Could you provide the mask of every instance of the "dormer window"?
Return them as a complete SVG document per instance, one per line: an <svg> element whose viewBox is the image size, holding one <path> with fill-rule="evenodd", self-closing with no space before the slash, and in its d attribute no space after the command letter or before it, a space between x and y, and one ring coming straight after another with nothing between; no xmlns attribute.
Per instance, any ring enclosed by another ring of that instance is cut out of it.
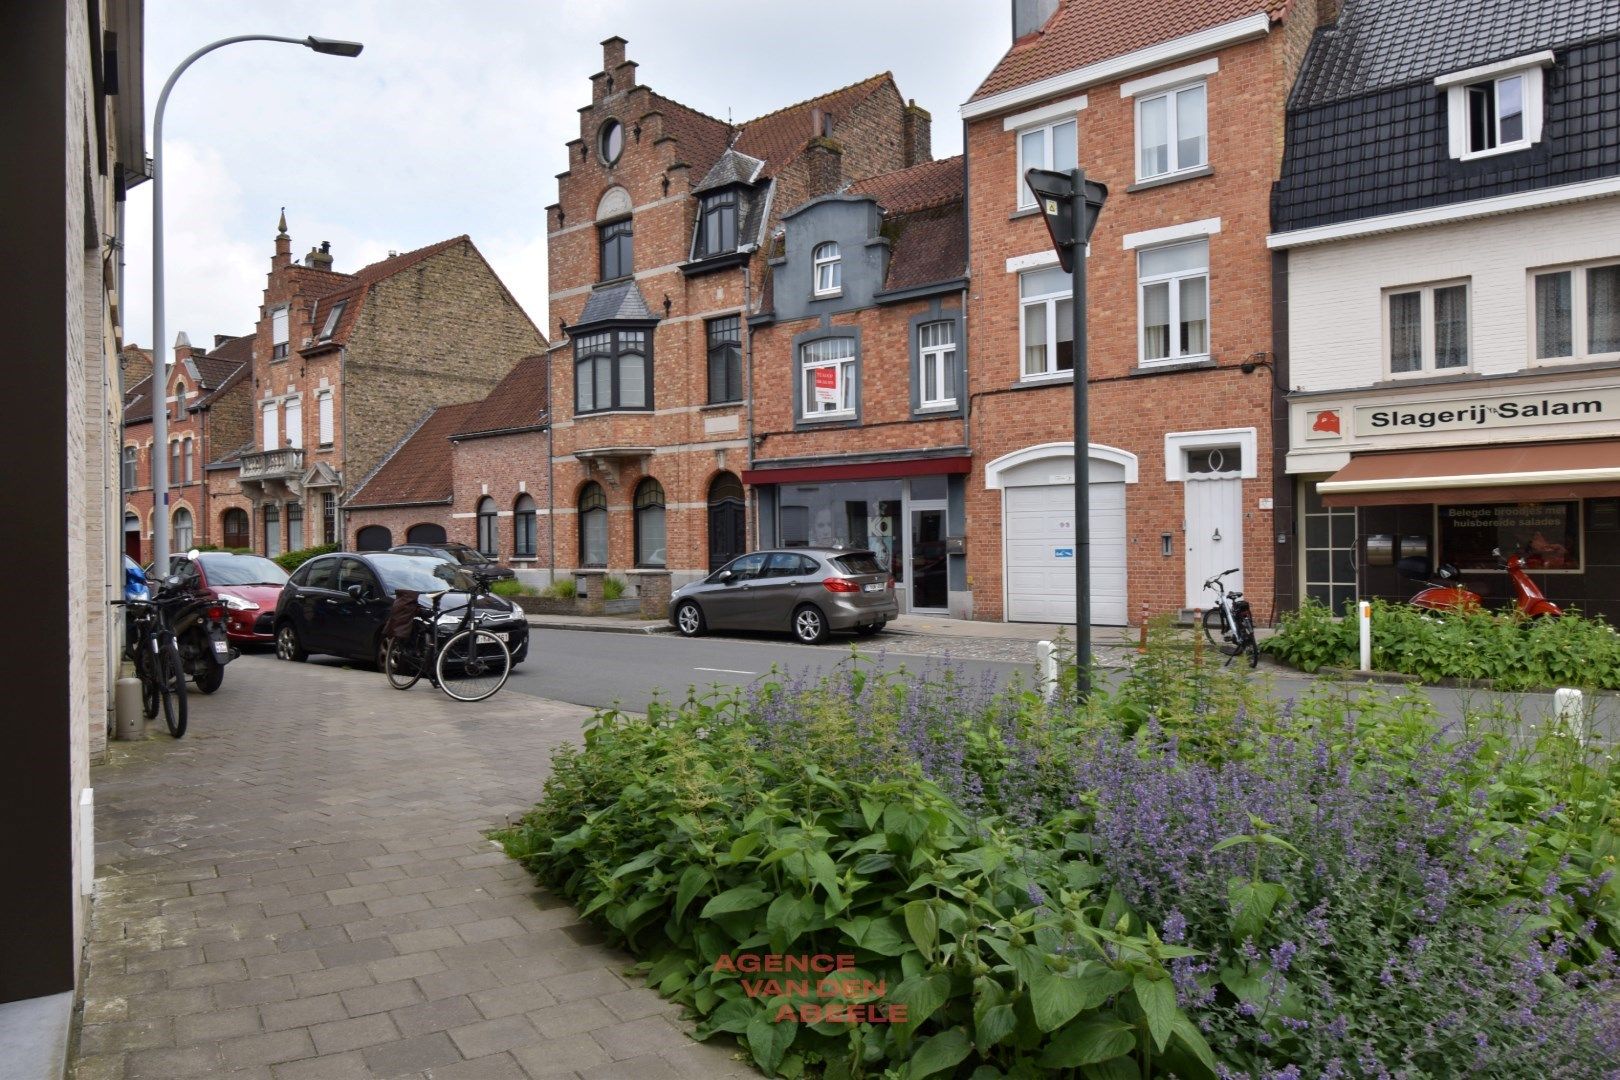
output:
<svg viewBox="0 0 1620 1080"><path fill-rule="evenodd" d="M737 196L735 190L727 190L706 195L702 198L695 256L700 258L735 251L737 244L738 220Z"/></svg>
<svg viewBox="0 0 1620 1080"><path fill-rule="evenodd" d="M327 341L331 339L346 307L346 301L341 301L333 306L322 327L319 337L319 341Z"/></svg>
<svg viewBox="0 0 1620 1080"><path fill-rule="evenodd" d="M1551 51L1436 78L1436 85L1447 90L1451 157L1463 160L1521 150L1534 145L1541 137L1543 113L1543 69L1554 61Z"/></svg>
<svg viewBox="0 0 1620 1080"><path fill-rule="evenodd" d="M816 246L813 251L814 295L818 297L827 297L841 295L841 256L837 242L826 242Z"/></svg>

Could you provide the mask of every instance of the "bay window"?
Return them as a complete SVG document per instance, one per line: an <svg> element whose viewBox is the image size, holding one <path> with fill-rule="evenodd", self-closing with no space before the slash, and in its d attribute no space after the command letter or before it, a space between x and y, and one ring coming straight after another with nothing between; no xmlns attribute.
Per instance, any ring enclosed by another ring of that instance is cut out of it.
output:
<svg viewBox="0 0 1620 1080"><path fill-rule="evenodd" d="M1208 240L1198 240L1193 242L1143 249L1138 252L1139 304L1141 331L1141 363L1147 364L1204 359L1209 353L1208 300Z"/></svg>
<svg viewBox="0 0 1620 1080"><path fill-rule="evenodd" d="M800 347L801 371L802 414L805 419L849 418L855 411L856 350L854 337L834 337L813 340Z"/></svg>
<svg viewBox="0 0 1620 1080"><path fill-rule="evenodd" d="M652 407L650 342L648 331L640 329L616 329L581 335L575 342L575 414L624 409L648 409Z"/></svg>

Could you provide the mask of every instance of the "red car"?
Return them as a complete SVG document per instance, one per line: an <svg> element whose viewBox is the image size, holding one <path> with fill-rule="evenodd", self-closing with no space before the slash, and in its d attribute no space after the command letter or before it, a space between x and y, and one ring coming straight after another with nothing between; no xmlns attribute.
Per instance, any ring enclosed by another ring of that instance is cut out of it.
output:
<svg viewBox="0 0 1620 1080"><path fill-rule="evenodd" d="M199 552L194 560L182 555L172 556L171 570L180 577L182 586L199 587L219 599L226 610L226 627L228 640L240 644L274 644L273 615L282 590L289 576L278 564L262 556L219 552Z"/></svg>

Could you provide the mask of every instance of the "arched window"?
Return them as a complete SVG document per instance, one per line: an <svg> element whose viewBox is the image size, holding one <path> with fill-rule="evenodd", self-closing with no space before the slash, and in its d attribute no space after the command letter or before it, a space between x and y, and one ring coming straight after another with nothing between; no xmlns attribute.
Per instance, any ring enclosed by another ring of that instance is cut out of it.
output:
<svg viewBox="0 0 1620 1080"><path fill-rule="evenodd" d="M746 508L743 484L735 475L729 472L721 472L712 480L708 494L709 558L711 572L720 568L747 550L746 529Z"/></svg>
<svg viewBox="0 0 1620 1080"><path fill-rule="evenodd" d="M608 510L604 492L599 484L590 481L581 490L578 506L580 566L585 567L606 567L608 559Z"/></svg>
<svg viewBox="0 0 1620 1080"><path fill-rule="evenodd" d="M177 381L175 388L175 413L174 417L176 421L183 421L185 417L187 390L185 381Z"/></svg>
<svg viewBox="0 0 1620 1080"><path fill-rule="evenodd" d="M418 523L408 528L405 542L415 544L441 544L446 542L447 534L443 526L436 523Z"/></svg>
<svg viewBox="0 0 1620 1080"><path fill-rule="evenodd" d="M813 251L814 296L835 296L841 294L841 258L837 242L825 242L816 246Z"/></svg>
<svg viewBox="0 0 1620 1080"><path fill-rule="evenodd" d="M191 513L187 508L182 507L175 510L172 520L172 533L173 539L172 550L176 552L184 552L194 546L194 534L193 519Z"/></svg>
<svg viewBox="0 0 1620 1080"><path fill-rule="evenodd" d="M125 512L123 524L124 532L124 553L139 564L142 560L142 534L139 516L133 512Z"/></svg>
<svg viewBox="0 0 1620 1080"><path fill-rule="evenodd" d="M634 500L636 564L643 567L663 567L667 565L667 547L664 491L657 481L650 477L641 481L636 490Z"/></svg>
<svg viewBox="0 0 1620 1080"><path fill-rule="evenodd" d="M181 440L176 439L169 443L169 464L168 475L166 479L168 487L180 486L182 479L182 447Z"/></svg>
<svg viewBox="0 0 1620 1080"><path fill-rule="evenodd" d="M526 493L519 496L514 506L513 529L513 553L515 558L533 558L536 553L536 508L533 498Z"/></svg>
<svg viewBox="0 0 1620 1080"><path fill-rule="evenodd" d="M477 509L477 544L479 551L486 555L495 556L498 552L498 542L496 534L497 513L495 501L491 498L487 496L480 499Z"/></svg>
<svg viewBox="0 0 1620 1080"><path fill-rule="evenodd" d="M250 525L247 512L239 507L225 510L221 519L221 533L223 546L229 549L240 549L250 547Z"/></svg>
<svg viewBox="0 0 1620 1080"><path fill-rule="evenodd" d="M123 449L121 482L123 490L128 491L133 490L137 485L137 449L132 446L127 446Z"/></svg>
<svg viewBox="0 0 1620 1080"><path fill-rule="evenodd" d="M356 549L360 551L385 551L392 546L391 532L387 527L379 525L369 525L358 530L356 537Z"/></svg>
<svg viewBox="0 0 1620 1080"><path fill-rule="evenodd" d="M194 483L194 462L195 458L194 449L194 440L188 437L183 440L183 447L182 451L184 471L184 483L189 484Z"/></svg>

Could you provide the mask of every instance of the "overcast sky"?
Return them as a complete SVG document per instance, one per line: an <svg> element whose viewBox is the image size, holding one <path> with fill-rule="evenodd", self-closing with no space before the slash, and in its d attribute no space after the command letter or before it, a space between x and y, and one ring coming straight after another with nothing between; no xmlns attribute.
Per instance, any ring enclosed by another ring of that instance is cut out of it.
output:
<svg viewBox="0 0 1620 1080"><path fill-rule="evenodd" d="M147 0L145 73L148 129L164 79L187 54L212 40L247 33L348 38L365 42L364 54L350 61L276 43L233 44L198 61L176 84L165 114L167 337L184 330L201 346L216 333L243 334L255 322L281 206L285 206L295 259L323 240L331 241L336 270L350 271L387 255L467 232L543 331L547 325L544 208L558 197L555 174L567 168L566 141L579 136L578 109L590 101L589 75L601 69L601 39L623 35L643 84L701 111L738 122L890 69L903 93L933 113L936 157L960 152L959 108L1009 44L1010 0L824 0L808 5L769 0L441 0L231 0ZM132 190L128 207L126 341L148 346L151 338L150 184Z"/></svg>

